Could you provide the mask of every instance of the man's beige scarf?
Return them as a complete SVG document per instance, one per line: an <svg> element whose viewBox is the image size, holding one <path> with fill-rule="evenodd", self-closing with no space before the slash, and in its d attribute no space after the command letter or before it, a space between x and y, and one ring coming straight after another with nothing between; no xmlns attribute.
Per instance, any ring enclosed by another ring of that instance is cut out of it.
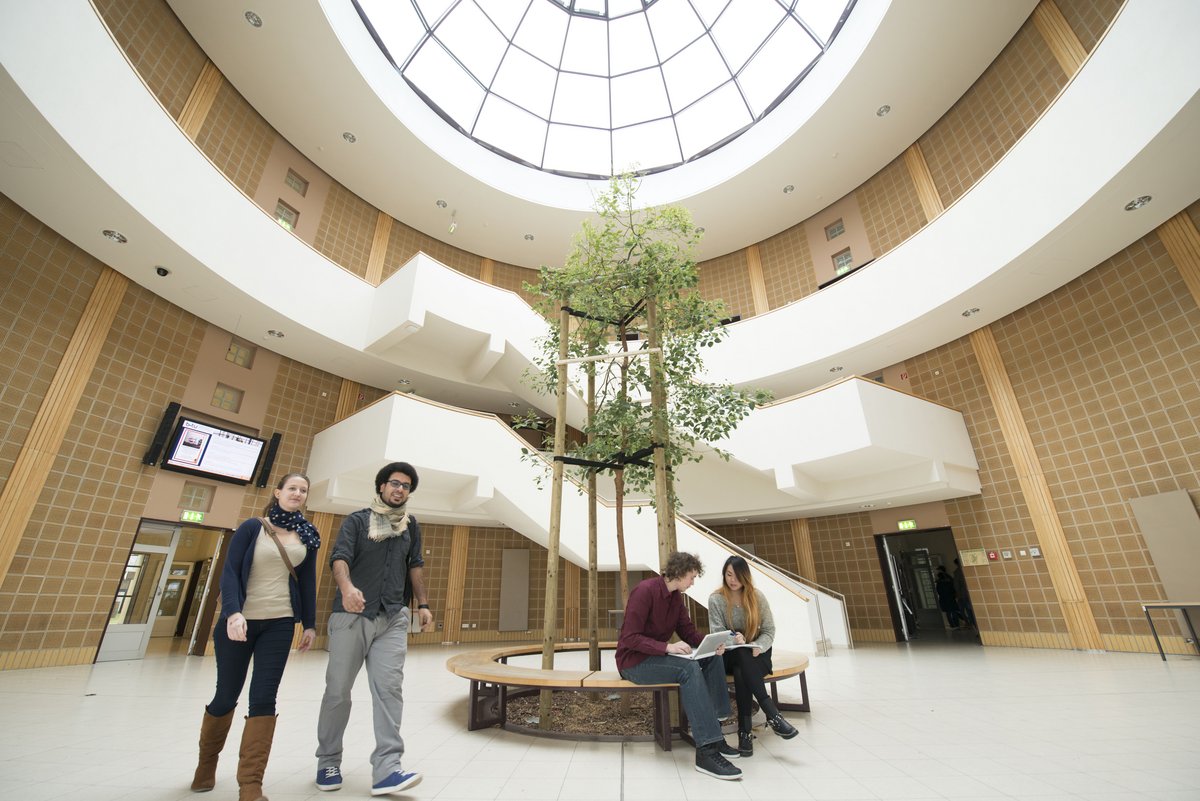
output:
<svg viewBox="0 0 1200 801"><path fill-rule="evenodd" d="M406 510L407 502L397 507L389 506L377 496L370 506L371 513L368 536L370 540L378 542L389 538L402 535L407 529L409 521L409 516Z"/></svg>

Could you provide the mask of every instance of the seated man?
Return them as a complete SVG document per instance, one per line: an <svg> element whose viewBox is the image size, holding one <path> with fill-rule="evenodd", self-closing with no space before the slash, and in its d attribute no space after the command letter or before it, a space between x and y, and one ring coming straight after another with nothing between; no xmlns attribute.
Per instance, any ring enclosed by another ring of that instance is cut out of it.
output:
<svg viewBox="0 0 1200 801"><path fill-rule="evenodd" d="M661 576L643 580L631 591L615 655L617 665L623 679L639 684L679 683L681 703L689 721L696 748L695 767L698 771L723 780L740 779L742 772L727 760L739 757L739 751L726 744L718 718L731 714L721 647L716 656L695 661L674 656L689 654L703 639L687 613L682 594L704 570L696 555L676 551L670 555ZM678 634L682 641L668 643L673 634Z"/></svg>

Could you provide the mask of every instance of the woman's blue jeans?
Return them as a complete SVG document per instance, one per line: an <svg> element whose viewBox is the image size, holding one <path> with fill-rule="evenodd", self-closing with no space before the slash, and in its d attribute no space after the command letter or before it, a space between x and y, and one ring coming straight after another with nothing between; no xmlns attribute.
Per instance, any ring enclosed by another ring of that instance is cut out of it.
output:
<svg viewBox="0 0 1200 801"><path fill-rule="evenodd" d="M718 719L731 713L723 660L719 655L700 660L690 660L670 655L648 657L639 664L621 671L622 677L636 684L678 683L680 687L680 702L691 726L692 738L698 747L724 740Z"/></svg>
<svg viewBox="0 0 1200 801"><path fill-rule="evenodd" d="M275 714L277 692L290 651L295 629L295 621L291 618L247 620L247 640L243 642L229 640L226 629L226 620L223 616L216 625L213 635L216 659L217 679L214 697L206 708L209 714L220 717L234 709L243 688L253 658L254 665L249 692L249 717Z"/></svg>

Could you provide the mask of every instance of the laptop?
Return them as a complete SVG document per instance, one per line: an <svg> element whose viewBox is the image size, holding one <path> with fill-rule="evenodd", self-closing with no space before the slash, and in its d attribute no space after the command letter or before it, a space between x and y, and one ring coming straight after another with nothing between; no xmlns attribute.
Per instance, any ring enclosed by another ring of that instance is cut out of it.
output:
<svg viewBox="0 0 1200 801"><path fill-rule="evenodd" d="M686 654L669 654L678 657L693 660L703 659L715 655L719 647L728 642L734 632L726 630L711 633L705 636L701 643L693 649L692 653Z"/></svg>

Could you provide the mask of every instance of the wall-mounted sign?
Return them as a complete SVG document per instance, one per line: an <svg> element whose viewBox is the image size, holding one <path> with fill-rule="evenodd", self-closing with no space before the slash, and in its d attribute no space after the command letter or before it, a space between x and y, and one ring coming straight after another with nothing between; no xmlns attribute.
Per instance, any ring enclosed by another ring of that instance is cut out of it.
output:
<svg viewBox="0 0 1200 801"><path fill-rule="evenodd" d="M988 550L986 555L989 561L997 561L1000 557L998 551L992 550Z"/></svg>
<svg viewBox="0 0 1200 801"><path fill-rule="evenodd" d="M968 549L959 552L960 563L964 566L985 566L988 561L988 553L983 549Z"/></svg>
<svg viewBox="0 0 1200 801"><path fill-rule="evenodd" d="M898 520L897 526L898 530L915 530L917 527L915 519Z"/></svg>
<svg viewBox="0 0 1200 801"><path fill-rule="evenodd" d="M185 510L180 512L180 520L183 522L202 523L204 518L204 512Z"/></svg>

